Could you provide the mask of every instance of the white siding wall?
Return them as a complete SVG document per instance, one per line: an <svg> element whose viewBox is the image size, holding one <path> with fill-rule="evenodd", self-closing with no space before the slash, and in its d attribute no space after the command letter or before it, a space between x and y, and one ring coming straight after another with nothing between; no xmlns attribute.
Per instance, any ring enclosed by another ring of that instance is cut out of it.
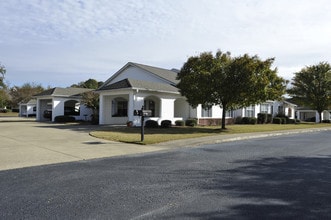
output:
<svg viewBox="0 0 331 220"><path fill-rule="evenodd" d="M160 120L172 120L172 119L174 116L174 105L175 99L171 98L161 98L161 109Z"/></svg>
<svg viewBox="0 0 331 220"><path fill-rule="evenodd" d="M52 107L52 121L54 121L55 117L60 115L64 115L64 103L66 100L67 99L59 98L53 98Z"/></svg>
<svg viewBox="0 0 331 220"><path fill-rule="evenodd" d="M122 72L109 83L112 84L114 83L122 80L128 78L139 80L141 80L153 82L163 83L165 82L161 79L157 77L152 75L152 74L145 71L141 69L134 67L130 66Z"/></svg>
<svg viewBox="0 0 331 220"><path fill-rule="evenodd" d="M184 119L186 119L190 117L190 107L189 105L184 98L178 98L180 99L176 99L174 103L174 116L176 117L180 117Z"/></svg>
<svg viewBox="0 0 331 220"><path fill-rule="evenodd" d="M222 118L222 108L219 107L221 106L213 106L212 109L212 117L215 118Z"/></svg>

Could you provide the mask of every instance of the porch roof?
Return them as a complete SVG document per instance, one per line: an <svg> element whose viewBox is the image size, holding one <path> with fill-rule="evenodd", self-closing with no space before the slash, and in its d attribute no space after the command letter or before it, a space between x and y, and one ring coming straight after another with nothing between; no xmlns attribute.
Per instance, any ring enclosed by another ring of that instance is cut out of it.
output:
<svg viewBox="0 0 331 220"><path fill-rule="evenodd" d="M94 90L93 89L79 88L64 88L57 87L47 90L44 91L38 94L34 95L34 97L47 96L54 96L71 97L78 97L82 95L80 94L90 91Z"/></svg>
<svg viewBox="0 0 331 220"><path fill-rule="evenodd" d="M152 82L127 78L125 79L117 82L100 88L97 91L111 90L128 88L135 89L148 90L153 91L164 92L179 93L179 89L172 85L168 84Z"/></svg>

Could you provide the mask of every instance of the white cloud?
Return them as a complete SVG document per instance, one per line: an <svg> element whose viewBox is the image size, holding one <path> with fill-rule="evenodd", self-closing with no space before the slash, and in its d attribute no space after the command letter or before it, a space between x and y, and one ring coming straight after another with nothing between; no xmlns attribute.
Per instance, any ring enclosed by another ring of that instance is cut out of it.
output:
<svg viewBox="0 0 331 220"><path fill-rule="evenodd" d="M331 3L327 0L258 1L250 0L245 1L193 0L125 0L121 1L97 0L65 0L61 1L53 0L13 0L9 1L0 1L0 12L2 16L0 23L0 60L8 69L7 79L14 83L34 80L41 83L65 86L93 77L104 81L128 61L138 62L168 68L180 68L187 57L205 51L215 51L219 49L232 52L233 56L245 53L258 54L261 58L276 57L275 65L278 66L280 74L288 79L292 77L292 73L307 65L311 65L321 61L330 61L331 37Z"/></svg>

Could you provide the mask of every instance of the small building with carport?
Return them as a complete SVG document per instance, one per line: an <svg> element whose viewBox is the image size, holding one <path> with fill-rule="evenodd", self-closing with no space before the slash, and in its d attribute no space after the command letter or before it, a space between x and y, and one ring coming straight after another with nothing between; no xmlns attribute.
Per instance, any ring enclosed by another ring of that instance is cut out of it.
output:
<svg viewBox="0 0 331 220"><path fill-rule="evenodd" d="M37 103L36 99L30 99L27 103L23 102L19 103L19 116L22 117L36 117L36 103Z"/></svg>
<svg viewBox="0 0 331 220"><path fill-rule="evenodd" d="M55 116L73 116L77 120L90 120L92 114L92 110L86 107L82 102L82 94L86 92L93 91L92 89L78 88L71 88L73 87L65 88L56 87L51 89L47 90L33 96L36 100L36 121L55 121ZM47 112L49 114L43 114Z"/></svg>

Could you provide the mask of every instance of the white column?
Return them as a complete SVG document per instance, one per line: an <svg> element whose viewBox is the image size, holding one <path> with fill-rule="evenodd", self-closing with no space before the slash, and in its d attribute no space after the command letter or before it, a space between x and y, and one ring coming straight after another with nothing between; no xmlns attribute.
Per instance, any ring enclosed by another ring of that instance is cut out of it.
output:
<svg viewBox="0 0 331 220"><path fill-rule="evenodd" d="M104 124L104 114L103 116L104 108L104 95L100 94L99 99L99 124Z"/></svg>
<svg viewBox="0 0 331 220"><path fill-rule="evenodd" d="M163 120L172 120L174 117L174 105L175 99L166 99L162 98L161 101L160 107L161 109L160 114L160 118Z"/></svg>
<svg viewBox="0 0 331 220"><path fill-rule="evenodd" d="M36 107L37 105L36 112L36 119L37 121L41 121L41 112L40 114L41 108L41 100L39 99L37 99L37 103Z"/></svg>
<svg viewBox="0 0 331 220"><path fill-rule="evenodd" d="M128 108L128 119L129 121L133 121L134 119L133 112L135 108L134 103L135 96L134 96L133 92L131 92L129 93Z"/></svg>

